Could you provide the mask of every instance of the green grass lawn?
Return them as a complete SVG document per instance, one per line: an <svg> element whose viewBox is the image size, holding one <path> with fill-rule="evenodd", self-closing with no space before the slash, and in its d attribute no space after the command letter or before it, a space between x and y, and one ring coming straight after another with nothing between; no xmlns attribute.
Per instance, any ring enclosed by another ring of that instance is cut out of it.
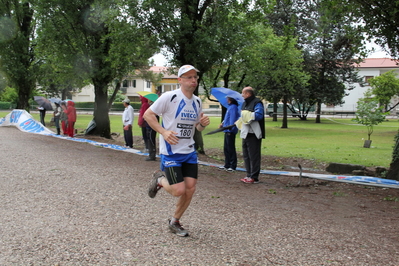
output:
<svg viewBox="0 0 399 266"><path fill-rule="evenodd" d="M266 138L262 143L262 154L284 157L297 157L325 162L331 162L357 164L368 166L379 166L388 167L391 161L394 141L394 137L397 132L399 127L399 123L398 119L393 119L382 123L374 128L374 132L371 136L372 143L371 148L363 148L364 139L367 139L367 128L348 119L333 118L329 119L322 119L322 123L316 125L314 117L306 121L302 121L295 118L289 118L288 129L281 129L281 117L278 122L273 122L270 118L266 118ZM212 135L203 135L205 146L205 152L207 148L223 148L223 133L217 133ZM115 132L122 133L122 123L120 115L110 115L111 127L111 132ZM79 115L76 124L77 129L83 131L92 119L92 115ZM206 133L216 129L220 123L220 117L211 117L211 124L202 132ZM141 136L141 130L137 125L137 118L136 116L133 131L134 136ZM241 151L241 141L238 135L236 145L239 152ZM46 116L46 121L50 120L52 114L49 111ZM0 118L6 115L10 112L0 112ZM32 114L35 119L39 120L39 113Z"/></svg>

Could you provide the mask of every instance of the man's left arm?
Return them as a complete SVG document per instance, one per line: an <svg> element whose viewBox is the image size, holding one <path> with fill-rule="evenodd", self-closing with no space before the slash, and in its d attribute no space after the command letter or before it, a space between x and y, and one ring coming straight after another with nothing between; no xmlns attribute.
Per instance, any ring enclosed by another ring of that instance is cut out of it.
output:
<svg viewBox="0 0 399 266"><path fill-rule="evenodd" d="M258 121L264 118L264 109L263 104L264 103L260 102L256 104L254 109L254 113L255 115L254 120Z"/></svg>

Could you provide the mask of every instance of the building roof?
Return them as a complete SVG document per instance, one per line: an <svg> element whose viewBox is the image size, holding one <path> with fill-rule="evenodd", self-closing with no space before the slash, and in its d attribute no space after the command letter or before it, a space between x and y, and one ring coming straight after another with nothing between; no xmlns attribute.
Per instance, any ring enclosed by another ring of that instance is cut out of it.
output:
<svg viewBox="0 0 399 266"><path fill-rule="evenodd" d="M155 73L162 73L164 79L177 79L177 70L175 74L174 72L173 74L173 70L174 70L172 67L156 66L152 66L151 68L150 66L150 71L154 72Z"/></svg>
<svg viewBox="0 0 399 266"><path fill-rule="evenodd" d="M359 64L359 68L399 68L398 64L399 62L394 60L390 58L365 58L363 62Z"/></svg>

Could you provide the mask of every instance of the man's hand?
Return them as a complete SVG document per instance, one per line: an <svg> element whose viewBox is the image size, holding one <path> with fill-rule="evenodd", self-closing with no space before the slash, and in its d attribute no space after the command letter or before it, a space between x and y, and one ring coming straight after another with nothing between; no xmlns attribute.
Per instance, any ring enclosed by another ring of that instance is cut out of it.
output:
<svg viewBox="0 0 399 266"><path fill-rule="evenodd" d="M200 116L200 125L205 126L205 127L209 125L210 124L210 120L208 116L204 115L204 113L201 113Z"/></svg>
<svg viewBox="0 0 399 266"><path fill-rule="evenodd" d="M172 145L176 145L177 144L179 140L177 136L175 135L179 134L173 131L167 131L169 130L162 132L162 135L165 141L166 141L170 144Z"/></svg>

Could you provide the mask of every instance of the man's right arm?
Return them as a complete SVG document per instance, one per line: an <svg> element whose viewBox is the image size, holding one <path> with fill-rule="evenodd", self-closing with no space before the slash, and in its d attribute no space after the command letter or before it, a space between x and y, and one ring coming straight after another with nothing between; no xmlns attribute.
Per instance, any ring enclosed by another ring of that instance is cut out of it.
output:
<svg viewBox="0 0 399 266"><path fill-rule="evenodd" d="M169 144L174 145L178 143L178 138L176 137L177 133L173 131L167 130L160 125L158 121L157 116L151 109L152 108L148 108L143 117L151 128L163 136L164 140L168 142Z"/></svg>

